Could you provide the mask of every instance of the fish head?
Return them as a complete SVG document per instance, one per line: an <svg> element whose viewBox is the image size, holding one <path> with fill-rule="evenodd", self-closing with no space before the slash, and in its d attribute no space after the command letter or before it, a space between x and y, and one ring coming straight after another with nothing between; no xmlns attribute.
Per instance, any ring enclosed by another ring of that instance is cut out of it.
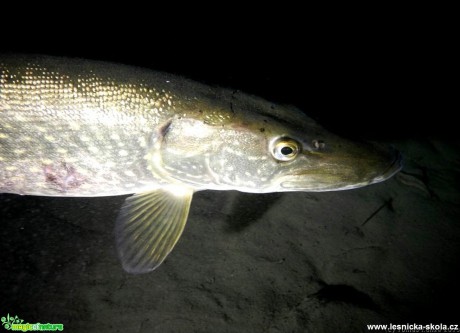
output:
<svg viewBox="0 0 460 333"><path fill-rule="evenodd" d="M193 187L197 190L205 189L230 190L259 193L294 191L329 191L355 188L383 181L401 169L401 155L396 150L375 144L355 142L335 135L295 108L274 105L261 99L244 97L233 102L231 112L227 110L209 111L208 115L180 119L171 123L159 149L161 157L161 169L175 180Z"/></svg>
<svg viewBox="0 0 460 333"><path fill-rule="evenodd" d="M374 143L356 142L338 136L324 130L312 137L308 135L298 136L292 133L274 137L269 145L270 151L274 159L279 161L280 171L273 178L273 191L310 191L314 192L344 190L361 187L384 181L392 176L400 170L402 166L401 154L395 149Z"/></svg>

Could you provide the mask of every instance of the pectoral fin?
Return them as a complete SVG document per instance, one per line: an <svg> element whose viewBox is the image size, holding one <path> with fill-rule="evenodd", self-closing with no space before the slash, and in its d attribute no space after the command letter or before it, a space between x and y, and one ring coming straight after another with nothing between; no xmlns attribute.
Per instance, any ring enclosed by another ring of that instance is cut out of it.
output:
<svg viewBox="0 0 460 333"><path fill-rule="evenodd" d="M126 199L117 218L115 229L118 253L124 269L131 273L146 273L159 266L170 252L178 240L185 226L193 194L192 190L187 188L174 186L175 187L160 188L153 191L134 195Z"/></svg>

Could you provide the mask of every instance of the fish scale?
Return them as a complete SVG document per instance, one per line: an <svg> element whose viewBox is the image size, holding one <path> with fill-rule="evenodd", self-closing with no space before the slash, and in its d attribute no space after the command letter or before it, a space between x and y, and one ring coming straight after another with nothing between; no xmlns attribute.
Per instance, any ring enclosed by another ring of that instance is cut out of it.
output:
<svg viewBox="0 0 460 333"><path fill-rule="evenodd" d="M165 93L154 88L147 88L141 81L136 85L130 82L116 81L108 75L101 76L92 71L71 76L68 72L64 73L39 61L29 61L20 65L8 65L4 62L0 64L0 99L1 111L0 137L2 148L2 159L0 163L0 189L4 192L44 195L86 196L131 193L133 182L137 186L145 186L140 182L147 179L151 182L151 173L146 167L139 164L145 154L141 149L161 118L159 108L167 114L166 106L172 107L171 97L165 97ZM59 188L60 179L67 173L71 176L68 165L77 172L83 180L81 186L65 186L63 178L61 188ZM9 61L21 64L20 59L14 59ZM124 170L130 170L133 176L129 177ZM117 139L110 138L113 133L117 134ZM14 181L14 189L10 183Z"/></svg>
<svg viewBox="0 0 460 333"><path fill-rule="evenodd" d="M202 190L234 190L256 193L295 191L326 191L358 188L388 179L402 168L399 152L376 144L353 142L330 133L295 107L278 105L238 91L207 86L181 77L129 66L86 60L42 56L0 55L0 192L29 195L82 197L134 194L125 200L115 223L115 231L118 253L124 269L132 273L148 272L159 266L176 244L185 226L194 192Z"/></svg>

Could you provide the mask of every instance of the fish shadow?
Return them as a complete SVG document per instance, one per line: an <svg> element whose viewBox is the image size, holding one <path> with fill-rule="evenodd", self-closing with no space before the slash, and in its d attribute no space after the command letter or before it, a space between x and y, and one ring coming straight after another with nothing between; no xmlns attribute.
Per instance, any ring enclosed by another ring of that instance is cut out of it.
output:
<svg viewBox="0 0 460 333"><path fill-rule="evenodd" d="M226 224L225 231L230 233L241 232L247 228L261 220L261 217L282 197L283 193L255 194L251 193L233 192L230 196L228 203L224 209L225 214L227 216L225 220Z"/></svg>
<svg viewBox="0 0 460 333"><path fill-rule="evenodd" d="M359 290L352 286L341 284L335 285L326 285L322 287L319 291L309 296L313 297L324 303L335 302L340 302L350 304L357 307L378 311L380 309L377 305L369 295Z"/></svg>

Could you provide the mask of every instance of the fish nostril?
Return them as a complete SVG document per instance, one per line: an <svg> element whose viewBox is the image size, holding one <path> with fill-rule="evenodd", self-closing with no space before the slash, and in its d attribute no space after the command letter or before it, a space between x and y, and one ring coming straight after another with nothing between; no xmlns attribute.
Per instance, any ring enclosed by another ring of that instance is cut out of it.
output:
<svg viewBox="0 0 460 333"><path fill-rule="evenodd" d="M319 150L320 149L324 149L325 147L325 142L322 140L316 140L316 139L312 141L313 146L314 148Z"/></svg>

